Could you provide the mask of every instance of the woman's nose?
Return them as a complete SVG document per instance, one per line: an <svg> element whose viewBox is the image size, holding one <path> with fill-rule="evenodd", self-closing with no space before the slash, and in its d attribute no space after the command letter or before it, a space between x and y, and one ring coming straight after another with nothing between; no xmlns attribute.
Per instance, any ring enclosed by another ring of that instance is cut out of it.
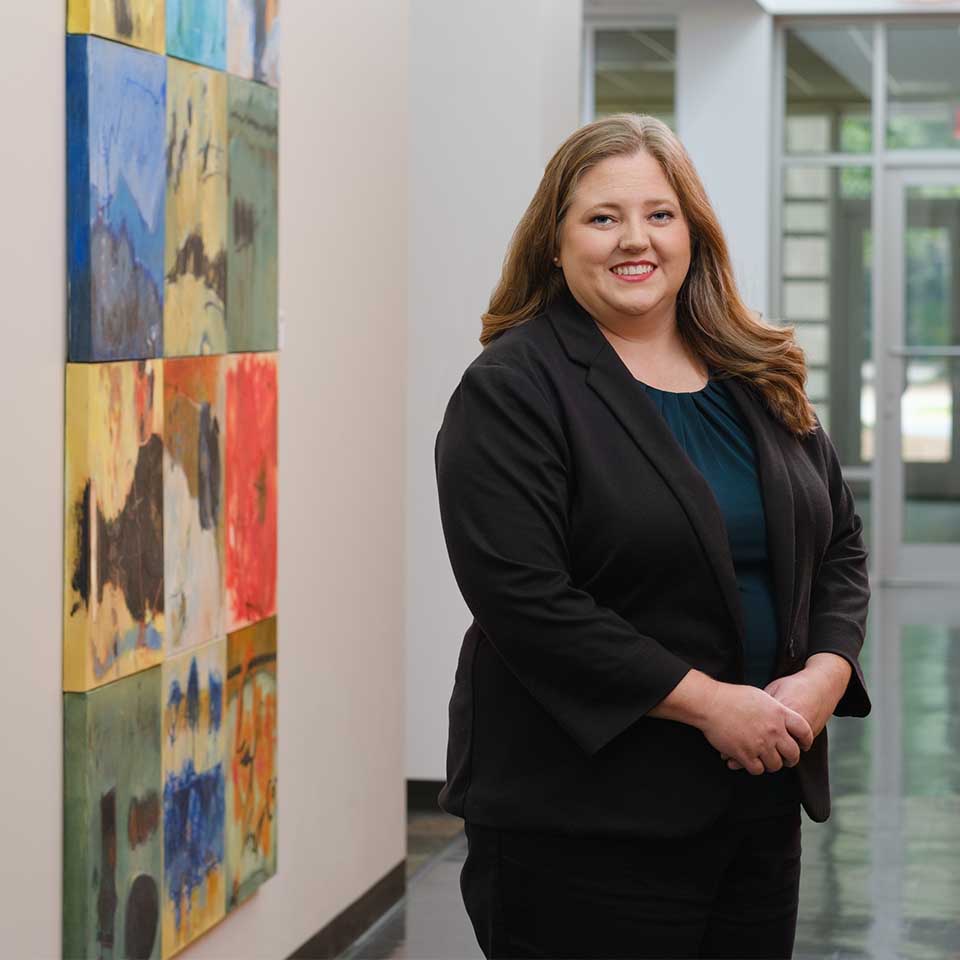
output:
<svg viewBox="0 0 960 960"><path fill-rule="evenodd" d="M627 226L621 236L619 245L621 249L625 250L632 249L643 249L649 246L649 242L646 230L643 226Z"/></svg>

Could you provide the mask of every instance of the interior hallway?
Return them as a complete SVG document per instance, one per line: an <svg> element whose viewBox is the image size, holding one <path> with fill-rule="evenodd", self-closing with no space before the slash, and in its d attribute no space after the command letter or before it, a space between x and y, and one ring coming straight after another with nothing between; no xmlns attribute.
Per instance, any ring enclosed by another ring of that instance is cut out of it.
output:
<svg viewBox="0 0 960 960"><path fill-rule="evenodd" d="M874 707L868 719L832 717L829 726L833 807L830 819L821 825L803 817L803 862L795 960L940 960L960 958L960 596L954 588L883 588L874 586L862 663ZM441 815L431 818L410 811L411 853L423 858L409 863L407 896L341 956L355 960L464 960L482 957L460 897L459 875L466 848L459 820ZM423 859L433 835L433 853Z"/></svg>

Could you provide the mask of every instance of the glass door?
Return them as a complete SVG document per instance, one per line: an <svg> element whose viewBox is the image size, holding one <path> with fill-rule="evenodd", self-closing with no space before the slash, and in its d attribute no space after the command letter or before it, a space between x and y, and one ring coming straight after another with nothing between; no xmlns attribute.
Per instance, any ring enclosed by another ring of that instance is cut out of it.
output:
<svg viewBox="0 0 960 960"><path fill-rule="evenodd" d="M877 346L880 399L875 477L880 580L895 583L960 583L960 169L889 169L886 174L882 245L883 334Z"/></svg>

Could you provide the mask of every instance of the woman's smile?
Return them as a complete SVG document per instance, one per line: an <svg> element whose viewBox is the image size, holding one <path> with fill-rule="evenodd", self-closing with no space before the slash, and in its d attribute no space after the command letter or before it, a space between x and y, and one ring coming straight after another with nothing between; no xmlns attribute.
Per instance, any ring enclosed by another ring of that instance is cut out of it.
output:
<svg viewBox="0 0 960 960"><path fill-rule="evenodd" d="M656 266L647 262L642 262L638 263L629 263L621 264L611 268L610 272L619 280L630 283L636 283L645 281L655 272Z"/></svg>

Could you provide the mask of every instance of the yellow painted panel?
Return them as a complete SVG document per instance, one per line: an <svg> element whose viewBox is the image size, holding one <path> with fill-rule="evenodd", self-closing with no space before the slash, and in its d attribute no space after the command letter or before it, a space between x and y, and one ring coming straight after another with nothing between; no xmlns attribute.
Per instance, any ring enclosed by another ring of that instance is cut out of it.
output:
<svg viewBox="0 0 960 960"><path fill-rule="evenodd" d="M166 27L165 22L165 0L68 0L68 33L90 33L161 54L165 52Z"/></svg>
<svg viewBox="0 0 960 960"><path fill-rule="evenodd" d="M165 242L164 353L165 357L226 353L227 348L225 323L227 208L227 79L224 73L172 58L168 59L167 102L167 173Z"/></svg>
<svg viewBox="0 0 960 960"><path fill-rule="evenodd" d="M162 361L127 361L107 363L67 365L66 384L64 544L64 690L86 691L162 662L164 633L162 451L163 413Z"/></svg>

